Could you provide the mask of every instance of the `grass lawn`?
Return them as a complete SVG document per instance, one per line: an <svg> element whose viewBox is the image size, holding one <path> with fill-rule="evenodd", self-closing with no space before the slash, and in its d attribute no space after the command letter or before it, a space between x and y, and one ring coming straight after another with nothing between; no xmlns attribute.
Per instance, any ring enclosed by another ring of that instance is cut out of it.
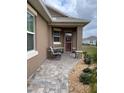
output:
<svg viewBox="0 0 124 93"><path fill-rule="evenodd" d="M83 52L84 51L86 51L89 55L94 56L92 55L97 54L97 47L96 46L84 45L82 47Z"/></svg>

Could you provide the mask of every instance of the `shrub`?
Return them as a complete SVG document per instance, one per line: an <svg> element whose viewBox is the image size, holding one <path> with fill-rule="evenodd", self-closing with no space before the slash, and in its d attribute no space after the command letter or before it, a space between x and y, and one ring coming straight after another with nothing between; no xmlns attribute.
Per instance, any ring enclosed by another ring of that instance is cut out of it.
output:
<svg viewBox="0 0 124 93"><path fill-rule="evenodd" d="M91 82L91 74L87 73L82 73L80 76L79 81L80 79L80 83L81 82L84 84L90 84Z"/></svg>
<svg viewBox="0 0 124 93"><path fill-rule="evenodd" d="M84 59L85 64L91 64L91 56L90 55L86 55L85 54Z"/></svg>
<svg viewBox="0 0 124 93"><path fill-rule="evenodd" d="M80 78L79 76L79 81L83 83L84 84L90 84L92 89L92 91L96 91L97 79L97 70L96 72L97 68L94 68L93 70L89 68L86 68L82 71L85 73L81 73Z"/></svg>
<svg viewBox="0 0 124 93"><path fill-rule="evenodd" d="M90 68L86 68L82 71L85 73L92 73L92 70Z"/></svg>

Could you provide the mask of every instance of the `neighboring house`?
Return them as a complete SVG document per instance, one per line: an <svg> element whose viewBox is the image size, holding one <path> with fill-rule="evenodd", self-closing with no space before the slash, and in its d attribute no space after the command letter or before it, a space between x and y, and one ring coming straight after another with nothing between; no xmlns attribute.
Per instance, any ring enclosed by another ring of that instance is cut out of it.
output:
<svg viewBox="0 0 124 93"><path fill-rule="evenodd" d="M83 44L96 45L97 43L97 37L95 36L91 36L83 39Z"/></svg>
<svg viewBox="0 0 124 93"><path fill-rule="evenodd" d="M43 0L27 0L27 60L28 58L27 65L27 77L28 77L33 74L36 70L47 57L47 48L51 46L55 47L59 47L63 48L64 52L70 52L74 49L81 50L82 46L82 27L83 27L89 23L89 21L87 20L75 18L69 17L63 13L57 10L57 9L50 6L46 5L41 1Z"/></svg>

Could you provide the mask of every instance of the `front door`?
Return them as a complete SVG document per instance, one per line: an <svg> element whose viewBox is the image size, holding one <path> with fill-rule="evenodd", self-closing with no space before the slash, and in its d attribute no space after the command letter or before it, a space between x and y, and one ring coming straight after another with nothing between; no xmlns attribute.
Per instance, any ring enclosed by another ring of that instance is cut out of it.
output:
<svg viewBox="0 0 124 93"><path fill-rule="evenodd" d="M65 51L69 52L70 51L72 50L72 33L68 32L66 32L65 35Z"/></svg>

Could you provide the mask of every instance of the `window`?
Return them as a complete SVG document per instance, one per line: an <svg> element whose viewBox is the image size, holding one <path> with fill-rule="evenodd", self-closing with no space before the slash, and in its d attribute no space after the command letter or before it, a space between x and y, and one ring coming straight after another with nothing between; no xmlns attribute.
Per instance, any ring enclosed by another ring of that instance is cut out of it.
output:
<svg viewBox="0 0 124 93"><path fill-rule="evenodd" d="M60 32L59 31L55 31L54 30L53 35L54 42L60 42Z"/></svg>
<svg viewBox="0 0 124 93"><path fill-rule="evenodd" d="M28 12L27 13L27 51L34 50L35 48L35 16L32 14Z"/></svg>

